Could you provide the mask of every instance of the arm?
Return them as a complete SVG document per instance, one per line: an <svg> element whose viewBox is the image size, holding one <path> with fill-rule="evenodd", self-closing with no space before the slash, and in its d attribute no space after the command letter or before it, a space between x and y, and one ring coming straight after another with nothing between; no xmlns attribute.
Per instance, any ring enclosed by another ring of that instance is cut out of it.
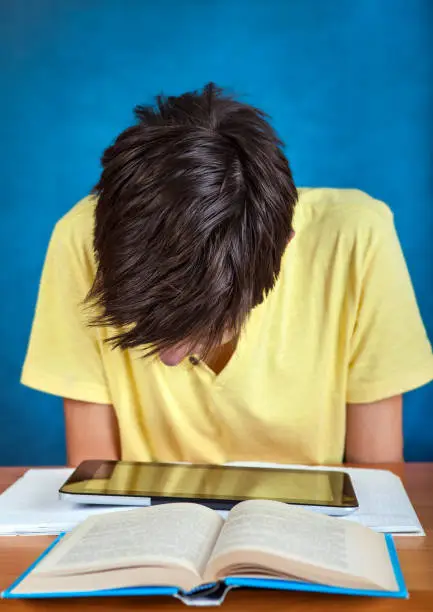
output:
<svg viewBox="0 0 433 612"><path fill-rule="evenodd" d="M356 298L357 312L351 334L346 398L347 416L346 461L397 462L403 460L402 421L402 394L428 383L433 377L433 357L431 347L423 325L406 264L390 212L382 205L377 208L375 220L365 217L363 224L362 254L358 259L352 260L354 275L357 280Z"/></svg>
<svg viewBox="0 0 433 612"><path fill-rule="evenodd" d="M68 465L76 466L85 459L97 459L116 460L121 458L118 425L114 410L112 405L83 402L70 399L64 399L64 408Z"/></svg>
<svg viewBox="0 0 433 612"><path fill-rule="evenodd" d="M345 461L349 463L387 463L403 461L402 405L402 395L396 396L370 403L347 404L346 449Z"/></svg>

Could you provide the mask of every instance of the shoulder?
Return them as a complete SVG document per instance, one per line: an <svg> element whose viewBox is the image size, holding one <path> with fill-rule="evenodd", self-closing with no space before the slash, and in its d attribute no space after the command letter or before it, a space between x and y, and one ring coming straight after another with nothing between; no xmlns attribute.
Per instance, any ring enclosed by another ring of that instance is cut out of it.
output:
<svg viewBox="0 0 433 612"><path fill-rule="evenodd" d="M57 242L75 249L92 249L94 228L94 217L96 202L97 201L95 196L90 195L82 199L59 220L55 227L53 235Z"/></svg>
<svg viewBox="0 0 433 612"><path fill-rule="evenodd" d="M94 227L94 216L96 201L95 196L88 196L80 201L57 222L51 237L47 259L58 260L57 265L61 262L64 269L84 279L89 286L92 282L96 271L96 264L93 245Z"/></svg>
<svg viewBox="0 0 433 612"><path fill-rule="evenodd" d="M393 225L393 215L389 207L383 202L358 189L308 188L299 190L299 197L298 208L295 214L295 229L300 231L304 229L324 231L325 227L331 235L342 234L349 236L369 236L389 230Z"/></svg>

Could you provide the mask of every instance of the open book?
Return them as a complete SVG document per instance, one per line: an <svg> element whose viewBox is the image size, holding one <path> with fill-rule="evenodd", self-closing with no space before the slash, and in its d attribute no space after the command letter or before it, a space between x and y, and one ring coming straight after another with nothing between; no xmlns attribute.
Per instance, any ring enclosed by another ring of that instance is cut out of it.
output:
<svg viewBox="0 0 433 612"><path fill-rule="evenodd" d="M255 586L253 580L288 581L292 584L310 583L351 590L385 592L403 597L406 592L390 555L386 537L363 526L273 501L247 501L234 506L225 522L217 512L201 505L182 503L167 504L90 517L63 538L22 578L4 596L13 597L61 594L89 594L93 592L142 586L171 586L188 593L204 585L217 583L231 577L232 584Z"/></svg>

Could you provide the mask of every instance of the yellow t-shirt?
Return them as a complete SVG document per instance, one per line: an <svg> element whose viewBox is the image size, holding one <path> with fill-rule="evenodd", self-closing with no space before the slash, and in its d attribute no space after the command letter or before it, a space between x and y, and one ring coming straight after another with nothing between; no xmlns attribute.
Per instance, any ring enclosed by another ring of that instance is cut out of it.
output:
<svg viewBox="0 0 433 612"><path fill-rule="evenodd" d="M81 304L91 285L95 270L92 240L95 199L91 196L81 201L57 224L50 243L42 277L33 328L22 376L23 384L56 395L84 401L113 404L119 423L123 459L132 460L215 462L242 460L312 463L341 462L344 452L346 403L366 403L399 394L427 383L433 378L433 359L389 209L382 203L357 190L301 189L294 224L297 234L284 255L280 277L267 299L252 312L233 356L218 376L203 363L192 365L188 359L172 369L155 358L142 359L138 350L113 350L103 342L114 330L89 328Z"/></svg>

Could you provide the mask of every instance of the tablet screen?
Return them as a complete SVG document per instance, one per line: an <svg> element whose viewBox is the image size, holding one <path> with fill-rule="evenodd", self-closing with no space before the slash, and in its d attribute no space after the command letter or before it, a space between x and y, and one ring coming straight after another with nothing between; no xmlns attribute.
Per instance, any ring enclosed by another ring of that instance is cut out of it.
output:
<svg viewBox="0 0 433 612"><path fill-rule="evenodd" d="M60 490L64 493L70 493L90 495L131 496L158 498L168 498L172 501L181 500L228 500L239 501L247 499L271 499L294 504L350 507L357 506L356 498L348 475L343 472L287 469L280 469L203 465L92 461L84 461Z"/></svg>

